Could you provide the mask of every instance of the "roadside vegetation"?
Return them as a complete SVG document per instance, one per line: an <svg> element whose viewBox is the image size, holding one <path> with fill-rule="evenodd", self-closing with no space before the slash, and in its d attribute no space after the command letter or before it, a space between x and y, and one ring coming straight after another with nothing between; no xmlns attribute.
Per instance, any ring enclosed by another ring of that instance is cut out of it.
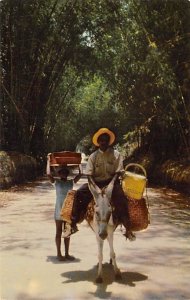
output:
<svg viewBox="0 0 190 300"><path fill-rule="evenodd" d="M133 151L154 158L152 162L154 168L169 160L188 166L190 162L190 20L190 2L186 0L145 1L141 0L81 0L68 1L62 0L35 0L31 1L4 0L0 2L1 10L1 93L0 126L1 130L0 143L2 151L15 151L32 156L39 160L43 160L48 152L59 150L75 150L77 146L87 154L92 151L90 137L99 127L108 127L116 133L117 137L116 143L126 157L132 155Z"/></svg>

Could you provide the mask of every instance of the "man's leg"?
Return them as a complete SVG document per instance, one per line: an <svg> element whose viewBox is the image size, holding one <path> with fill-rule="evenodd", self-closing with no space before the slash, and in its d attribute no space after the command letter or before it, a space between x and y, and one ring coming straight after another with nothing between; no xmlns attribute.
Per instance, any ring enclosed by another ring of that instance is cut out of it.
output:
<svg viewBox="0 0 190 300"><path fill-rule="evenodd" d="M125 237L132 241L133 240L136 238L134 234L130 229L130 223L128 211L128 206L127 199L125 196L119 181L116 181L113 188L112 197L112 201L114 206L116 210L116 214L118 215L119 219L124 226L126 230L126 233L123 235L127 236Z"/></svg>
<svg viewBox="0 0 190 300"><path fill-rule="evenodd" d="M80 221L80 217L82 212L85 212L89 203L93 197L89 189L88 184L89 183L83 184L76 192L73 205L71 219L73 224L74 222L75 224Z"/></svg>

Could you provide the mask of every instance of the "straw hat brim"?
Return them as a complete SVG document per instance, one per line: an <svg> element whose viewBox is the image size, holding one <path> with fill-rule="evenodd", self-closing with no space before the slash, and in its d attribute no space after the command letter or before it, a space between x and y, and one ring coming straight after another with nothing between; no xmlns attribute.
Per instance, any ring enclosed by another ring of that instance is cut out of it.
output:
<svg viewBox="0 0 190 300"><path fill-rule="evenodd" d="M103 134L108 134L110 138L109 145L112 145L114 143L115 139L115 135L112 131L107 128L100 128L94 135L92 139L92 141L95 146L99 146L98 141L99 136Z"/></svg>

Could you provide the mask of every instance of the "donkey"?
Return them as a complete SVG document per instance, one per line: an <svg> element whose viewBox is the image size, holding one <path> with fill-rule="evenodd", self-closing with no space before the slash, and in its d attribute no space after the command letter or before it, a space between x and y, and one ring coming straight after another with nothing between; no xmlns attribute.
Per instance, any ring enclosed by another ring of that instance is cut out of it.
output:
<svg viewBox="0 0 190 300"><path fill-rule="evenodd" d="M98 247L98 272L96 280L96 283L103 283L102 274L103 248L104 241L107 237L110 249L110 261L113 265L116 280L121 279L121 273L118 267L117 268L116 258L113 246L113 238L114 232L118 224L114 224L112 213L111 198L114 182L117 176L116 174L112 180L107 187L103 188L102 190L97 186L89 179L89 188L93 196L95 201L93 218L89 223L89 224L95 233L97 241Z"/></svg>

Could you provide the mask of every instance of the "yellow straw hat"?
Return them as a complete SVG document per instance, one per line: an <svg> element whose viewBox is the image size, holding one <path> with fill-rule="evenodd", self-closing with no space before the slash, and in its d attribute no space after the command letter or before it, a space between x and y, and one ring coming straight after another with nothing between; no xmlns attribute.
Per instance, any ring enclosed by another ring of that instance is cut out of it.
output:
<svg viewBox="0 0 190 300"><path fill-rule="evenodd" d="M92 141L95 146L99 146L98 141L99 136L103 134L108 134L110 138L109 145L112 145L115 140L115 135L112 131L107 128L100 128L94 135L92 139Z"/></svg>

